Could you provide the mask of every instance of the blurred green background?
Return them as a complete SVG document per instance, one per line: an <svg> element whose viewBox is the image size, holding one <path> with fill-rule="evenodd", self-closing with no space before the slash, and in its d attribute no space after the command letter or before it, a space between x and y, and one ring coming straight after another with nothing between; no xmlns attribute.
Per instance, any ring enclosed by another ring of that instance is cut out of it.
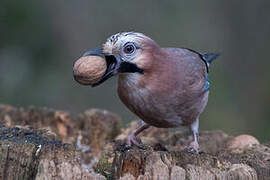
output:
<svg viewBox="0 0 270 180"><path fill-rule="evenodd" d="M221 52L222 56L213 63L210 70L211 90L208 106L201 118L201 130L220 129L235 135L243 133L251 134L263 141L270 140L270 91L269 72L270 62L269 58L270 42L270 1L242 1L238 0L222 1L153 1L122 1L118 0L110 1L82 1L50 0L42 1L30 0L26 1L12 0L0 0L0 103L26 107L30 105L43 106L70 111L76 113L92 107L106 109L120 114L123 120L127 122L136 118L119 100L117 94L117 79L114 78L96 88L81 86L74 81L72 75L72 63L87 50L100 46L111 35L121 31L136 31L141 32L153 38L160 46L187 47L202 52Z"/></svg>

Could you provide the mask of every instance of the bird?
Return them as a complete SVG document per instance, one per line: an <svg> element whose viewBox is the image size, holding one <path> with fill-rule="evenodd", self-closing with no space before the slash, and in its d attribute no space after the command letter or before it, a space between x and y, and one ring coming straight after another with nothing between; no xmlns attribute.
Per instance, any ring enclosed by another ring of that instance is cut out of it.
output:
<svg viewBox="0 0 270 180"><path fill-rule="evenodd" d="M152 126L159 128L167 128L188 127L192 133L193 139L189 146L190 149L198 153L199 149L198 139L199 119L200 115L206 107L210 90L209 69L211 62L219 56L219 53L209 53L203 54L191 49L187 48L160 47L155 41L142 33L134 32L120 32L109 37L101 48L94 49L86 52L84 56L96 55L105 58L107 65L107 69L101 80L93 86L97 86L113 76L118 76L118 96L128 109L139 117L143 123L133 132L127 137L126 144L129 147L135 144L140 147L141 143L136 136L146 129Z"/></svg>

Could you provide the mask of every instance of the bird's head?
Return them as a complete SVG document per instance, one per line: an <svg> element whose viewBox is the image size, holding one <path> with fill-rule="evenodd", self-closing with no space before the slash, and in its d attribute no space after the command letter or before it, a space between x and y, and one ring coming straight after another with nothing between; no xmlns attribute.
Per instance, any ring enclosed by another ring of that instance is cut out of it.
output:
<svg viewBox="0 0 270 180"><path fill-rule="evenodd" d="M109 37L105 43L104 43L102 48L91 50L86 52L83 56L88 56L95 55L103 57L106 59L107 69L105 73L100 81L93 86L95 86L100 84L111 77L120 73L137 73L142 74L150 68L152 63L150 58L156 55L155 53L159 47L152 39L148 37L141 33L131 32L121 32L123 33L118 33Z"/></svg>

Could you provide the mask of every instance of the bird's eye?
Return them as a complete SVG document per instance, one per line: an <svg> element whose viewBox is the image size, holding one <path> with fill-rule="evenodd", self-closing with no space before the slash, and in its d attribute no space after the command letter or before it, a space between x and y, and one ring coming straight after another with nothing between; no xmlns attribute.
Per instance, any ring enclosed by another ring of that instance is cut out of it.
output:
<svg viewBox="0 0 270 180"><path fill-rule="evenodd" d="M135 52L136 48L134 44L130 43L128 43L124 46L123 50L125 54L133 54L131 53Z"/></svg>

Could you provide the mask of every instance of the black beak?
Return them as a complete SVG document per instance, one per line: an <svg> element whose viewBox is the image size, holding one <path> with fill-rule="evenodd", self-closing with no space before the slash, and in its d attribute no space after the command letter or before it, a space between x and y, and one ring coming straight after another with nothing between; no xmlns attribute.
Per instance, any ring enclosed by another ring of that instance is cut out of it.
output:
<svg viewBox="0 0 270 180"><path fill-rule="evenodd" d="M92 87L98 86L99 85L108 79L116 74L117 74L119 68L122 61L120 58L116 58L114 55L110 55L104 54L102 48L98 48L96 49L95 49L88 51L83 54L83 56L99 56L105 59L106 60L107 68L104 75L102 77L100 81L92 85Z"/></svg>
<svg viewBox="0 0 270 180"><path fill-rule="evenodd" d="M102 48L95 48L97 49L93 49L88 51L83 54L83 56L96 56L94 55L104 57L103 53Z"/></svg>
<svg viewBox="0 0 270 180"><path fill-rule="evenodd" d="M143 70L139 68L136 64L124 61L121 58L111 54L104 54L102 48L98 48L86 52L82 55L85 56L99 56L105 59L106 60L107 68L104 75L102 77L100 81L92 85L92 87L98 86L99 85L111 77L117 74L118 73L134 73L139 72L137 73L143 74Z"/></svg>

